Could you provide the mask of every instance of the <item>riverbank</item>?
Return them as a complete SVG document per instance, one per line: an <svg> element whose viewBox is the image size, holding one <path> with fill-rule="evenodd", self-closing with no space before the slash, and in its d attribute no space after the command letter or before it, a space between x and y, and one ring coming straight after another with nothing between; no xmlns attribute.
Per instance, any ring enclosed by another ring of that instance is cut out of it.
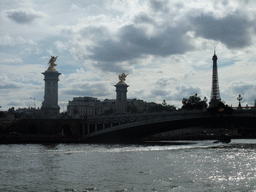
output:
<svg viewBox="0 0 256 192"><path fill-rule="evenodd" d="M84 139L81 137L72 137L53 135L0 135L0 144L15 144L34 143L81 143L86 142L86 139Z"/></svg>
<svg viewBox="0 0 256 192"><path fill-rule="evenodd" d="M219 138L218 136L214 136L210 135L206 136L197 135L191 136L165 136L151 137L145 138L141 140L123 141L114 142L108 141L99 141L91 140L85 137L72 137L68 136L48 135L0 135L0 144L25 144L32 143L30 144L43 143L96 143L122 143L143 144L157 144L161 141L162 144L170 144L174 145L185 144L190 144L191 141L206 140L218 140ZM229 138L233 139L255 139L255 137L254 137L233 136Z"/></svg>

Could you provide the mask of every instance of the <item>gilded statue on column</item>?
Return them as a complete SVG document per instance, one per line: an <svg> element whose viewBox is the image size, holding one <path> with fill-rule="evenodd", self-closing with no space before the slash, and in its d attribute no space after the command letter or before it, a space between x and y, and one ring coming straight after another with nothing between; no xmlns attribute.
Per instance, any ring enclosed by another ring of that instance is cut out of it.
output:
<svg viewBox="0 0 256 192"><path fill-rule="evenodd" d="M51 58L48 63L49 65L48 69L46 70L49 71L56 71L55 66L56 66L58 65L54 62L56 61L58 56L54 57L55 56L51 56Z"/></svg>
<svg viewBox="0 0 256 192"><path fill-rule="evenodd" d="M125 84L125 80L128 75L128 74L123 73L118 75L119 80L118 84L119 83Z"/></svg>

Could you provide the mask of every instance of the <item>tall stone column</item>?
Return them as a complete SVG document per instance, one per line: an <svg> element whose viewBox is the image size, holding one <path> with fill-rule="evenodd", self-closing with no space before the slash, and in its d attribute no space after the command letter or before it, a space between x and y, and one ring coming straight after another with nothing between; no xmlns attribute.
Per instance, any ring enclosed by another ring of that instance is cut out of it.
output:
<svg viewBox="0 0 256 192"><path fill-rule="evenodd" d="M58 105L58 87L59 75L61 75L61 73L59 73L54 67L54 66L58 65L53 62L56 61L57 57L51 57L56 59L52 61L52 59L49 61L50 65L50 66L46 71L42 73L44 75L45 87L44 101L43 102L42 107L41 109L44 115L51 115L58 114L60 109L60 108Z"/></svg>
<svg viewBox="0 0 256 192"><path fill-rule="evenodd" d="M119 75L119 79L120 81L115 85L116 89L116 113L126 113L127 111L127 88L130 86L128 85L124 82L126 77L128 74L127 75L123 73Z"/></svg>

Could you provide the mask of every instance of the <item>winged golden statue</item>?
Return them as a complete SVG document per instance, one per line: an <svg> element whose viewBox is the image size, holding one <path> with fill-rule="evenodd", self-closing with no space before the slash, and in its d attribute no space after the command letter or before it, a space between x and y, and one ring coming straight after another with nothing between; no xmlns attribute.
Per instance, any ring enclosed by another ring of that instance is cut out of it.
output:
<svg viewBox="0 0 256 192"><path fill-rule="evenodd" d="M48 63L49 65L48 69L46 70L51 71L56 71L56 69L54 67L58 65L54 62L56 61L58 56L54 57L55 56L51 56L51 58Z"/></svg>
<svg viewBox="0 0 256 192"><path fill-rule="evenodd" d="M118 75L119 81L118 83L122 83L125 84L125 80L128 75L128 74L123 73Z"/></svg>

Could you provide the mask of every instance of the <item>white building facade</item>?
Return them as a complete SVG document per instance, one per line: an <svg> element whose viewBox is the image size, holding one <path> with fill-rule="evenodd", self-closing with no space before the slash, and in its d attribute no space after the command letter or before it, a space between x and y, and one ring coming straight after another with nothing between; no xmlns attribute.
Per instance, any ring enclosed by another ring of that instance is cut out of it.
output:
<svg viewBox="0 0 256 192"><path fill-rule="evenodd" d="M113 113L115 109L115 100L109 100L107 99L103 101L98 100L97 98L91 97L74 97L72 101L69 101L69 103L67 107L68 116L77 116L82 117L98 115L103 115L105 112L110 111L110 113L112 108L112 113Z"/></svg>
<svg viewBox="0 0 256 192"><path fill-rule="evenodd" d="M116 103L116 99L106 99L102 101L98 100L97 98L91 97L74 97L72 101L69 101L67 108L67 110L68 116L75 117L75 116L81 118L89 116L102 115L109 115L114 113L114 114L118 113L116 107L117 107ZM127 99L126 103L129 109L129 106L136 106L137 110L137 112L143 112L147 111L150 103L148 103L142 100L134 98L135 99ZM125 112L128 113L132 111L130 111Z"/></svg>

